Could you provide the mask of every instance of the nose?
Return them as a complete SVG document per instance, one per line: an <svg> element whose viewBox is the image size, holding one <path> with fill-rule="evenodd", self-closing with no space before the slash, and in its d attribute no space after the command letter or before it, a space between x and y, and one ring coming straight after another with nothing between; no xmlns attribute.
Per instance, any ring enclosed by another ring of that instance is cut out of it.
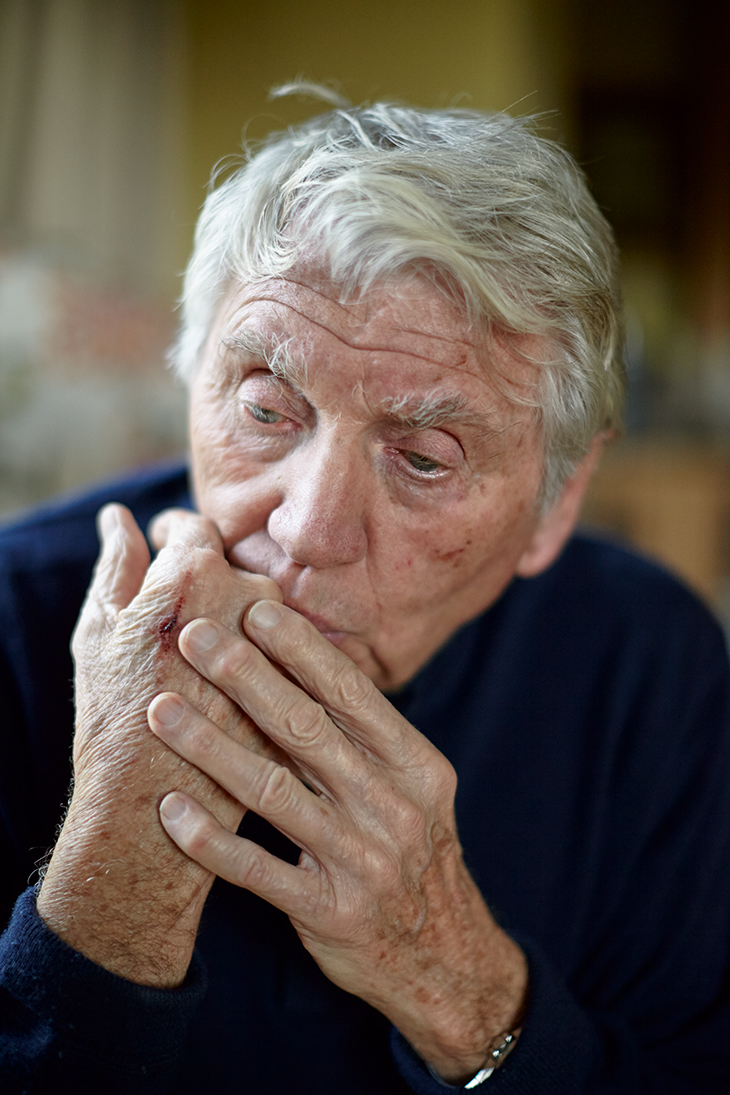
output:
<svg viewBox="0 0 730 1095"><path fill-rule="evenodd" d="M279 469L282 476L279 502L269 515L267 528L270 538L279 545L291 561L303 567L322 569L356 562L364 557L367 545L366 522L367 491L361 454L349 452L344 444L314 441L291 454Z"/></svg>

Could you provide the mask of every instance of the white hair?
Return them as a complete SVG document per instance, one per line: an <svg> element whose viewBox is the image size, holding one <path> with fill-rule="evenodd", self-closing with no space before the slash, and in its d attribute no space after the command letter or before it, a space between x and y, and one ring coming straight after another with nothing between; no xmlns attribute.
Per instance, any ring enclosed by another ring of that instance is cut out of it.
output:
<svg viewBox="0 0 730 1095"><path fill-rule="evenodd" d="M414 273L425 275L486 331L507 338L517 334L543 336L536 409L541 419L545 449L544 502L549 506L587 451L594 435L618 427L624 386L621 307L616 252L611 229L590 194L582 173L565 149L533 133L529 121L465 110L420 110L380 102L359 108L339 108L271 137L207 198L200 217L182 298L182 327L172 360L183 379L192 380L222 294L233 280L248 283L288 274L307 254L341 289L343 299L364 292L377 283Z"/></svg>

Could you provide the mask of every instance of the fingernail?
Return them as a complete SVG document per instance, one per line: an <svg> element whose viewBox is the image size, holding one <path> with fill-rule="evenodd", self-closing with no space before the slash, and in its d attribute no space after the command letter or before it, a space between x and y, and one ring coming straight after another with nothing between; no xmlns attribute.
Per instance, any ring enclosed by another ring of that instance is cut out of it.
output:
<svg viewBox="0 0 730 1095"><path fill-rule="evenodd" d="M172 793L166 796L162 801L160 805L160 813L169 821L175 821L180 819L187 809L187 804L180 794Z"/></svg>
<svg viewBox="0 0 730 1095"><path fill-rule="evenodd" d="M100 511L99 518L99 527L103 537L109 538L120 525L119 514L115 505L107 505Z"/></svg>
<svg viewBox="0 0 730 1095"><path fill-rule="evenodd" d="M248 620L255 626L261 629L268 629L274 626L280 621L282 613L280 607L276 602L261 601L254 604L250 610L248 616Z"/></svg>
<svg viewBox="0 0 730 1095"><path fill-rule="evenodd" d="M185 709L184 705L178 697L170 695L159 698L155 704L154 709L154 717L166 727L173 727L179 723L183 716Z"/></svg>
<svg viewBox="0 0 730 1095"><path fill-rule="evenodd" d="M186 634L186 640L196 653L203 653L211 649L216 643L218 639L218 632L212 625L204 621L197 621L188 627Z"/></svg>

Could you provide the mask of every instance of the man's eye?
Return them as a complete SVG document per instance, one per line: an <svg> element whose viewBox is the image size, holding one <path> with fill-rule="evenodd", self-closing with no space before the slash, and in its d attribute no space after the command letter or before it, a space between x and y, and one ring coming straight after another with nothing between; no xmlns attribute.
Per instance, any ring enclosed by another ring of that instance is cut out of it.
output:
<svg viewBox="0 0 730 1095"><path fill-rule="evenodd" d="M258 422L265 424L275 424L284 420L284 416L272 409L264 407L258 404L247 402L245 405L252 417Z"/></svg>
<svg viewBox="0 0 730 1095"><path fill-rule="evenodd" d="M403 454L414 469L424 474L432 474L441 470L442 466L440 463L424 455L411 451L407 451Z"/></svg>

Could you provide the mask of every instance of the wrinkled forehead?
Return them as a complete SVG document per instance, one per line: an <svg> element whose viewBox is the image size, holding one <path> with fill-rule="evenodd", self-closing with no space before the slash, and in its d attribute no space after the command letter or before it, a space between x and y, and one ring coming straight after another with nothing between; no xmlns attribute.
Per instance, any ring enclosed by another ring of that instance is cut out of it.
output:
<svg viewBox="0 0 730 1095"><path fill-rule="evenodd" d="M534 406L537 380L535 340L493 329L489 324L470 321L466 309L430 280L418 274L404 275L357 294L347 294L318 270L307 269L249 284L231 283L218 314L213 335L219 348L237 347L266 361L274 372L306 366L310 351L328 340L351 349L410 358L441 369L469 374L495 385L510 402Z"/></svg>
<svg viewBox="0 0 730 1095"><path fill-rule="evenodd" d="M429 338L467 348L475 347L479 340L478 329L468 321L464 310L423 277L409 275L378 283L356 293L348 292L322 274L308 269L291 271L285 276L268 278L250 284L234 282L228 286L218 320L233 322L244 319L253 306L266 302L279 308L282 317L286 309L336 332L351 345L365 344L372 330L404 339Z"/></svg>

